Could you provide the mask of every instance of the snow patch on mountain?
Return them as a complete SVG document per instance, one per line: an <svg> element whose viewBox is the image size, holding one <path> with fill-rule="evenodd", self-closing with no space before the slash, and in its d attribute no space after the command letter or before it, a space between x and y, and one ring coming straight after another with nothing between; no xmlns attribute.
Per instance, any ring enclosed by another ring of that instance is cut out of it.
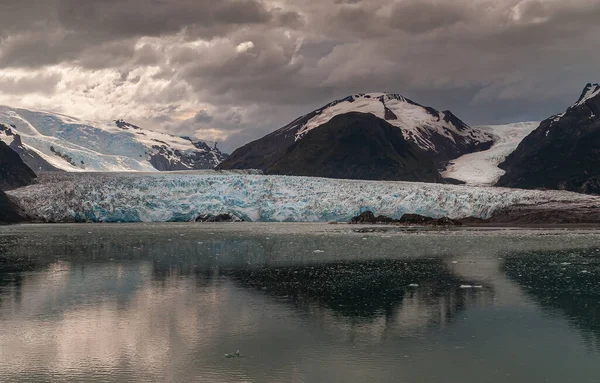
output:
<svg viewBox="0 0 600 383"><path fill-rule="evenodd" d="M206 171L202 172L133 174L129 173L46 173L41 176L38 184L14 190L9 193L29 212L53 221L63 222L71 220L101 222L145 222L194 221L199 215L228 213L248 221L285 221L308 222L345 221L364 211L369 210L398 219L405 213L415 213L433 217L465 218L470 217L488 218L501 208L517 204L532 205L548 202L582 202L600 205L600 198L561 191L547 191L400 182L342 180L304 177L227 174Z"/></svg>
<svg viewBox="0 0 600 383"><path fill-rule="evenodd" d="M33 153L55 168L71 172L98 171L135 171L148 172L160 170L208 169L217 166L225 157L213 143L146 130L121 120L110 122L97 122L83 121L76 118L54 113L27 110L0 106L0 124L5 128L0 130L0 140L11 143L15 136L19 136L22 159L27 162L23 152ZM39 170L36 166L31 166L35 170Z"/></svg>
<svg viewBox="0 0 600 383"><path fill-rule="evenodd" d="M517 148L521 141L539 126L540 122L523 122L503 125L498 125L478 126L477 128L495 137L495 143L489 150L467 154L457 159L450 162L442 175L447 178L452 178L465 182L469 185L477 185L481 186L494 185L505 172L497 166L506 159L506 157Z"/></svg>
<svg viewBox="0 0 600 383"><path fill-rule="evenodd" d="M579 99L574 105L573 107L579 106L584 104L587 101L599 95L600 95L600 84L587 84L582 93L582 94Z"/></svg>
<svg viewBox="0 0 600 383"><path fill-rule="evenodd" d="M297 129L294 139L299 140L310 131L328 122L335 116L351 112L357 112L370 113L402 129L406 138L412 141L426 151L435 151L437 142L431 137L439 133L454 142L459 138L479 143L491 141L492 137L485 132L468 126L462 123L455 124L456 118L449 112L439 112L431 108L422 106L398 94L368 93L354 95L332 103L316 112L315 116L303 125L291 125L288 130Z"/></svg>

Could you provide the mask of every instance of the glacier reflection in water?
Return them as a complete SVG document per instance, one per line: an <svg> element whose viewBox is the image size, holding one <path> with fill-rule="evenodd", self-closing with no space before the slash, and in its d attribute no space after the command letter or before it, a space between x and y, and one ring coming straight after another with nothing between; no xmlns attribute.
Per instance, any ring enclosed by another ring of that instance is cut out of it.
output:
<svg viewBox="0 0 600 383"><path fill-rule="evenodd" d="M259 224L209 225L145 225L15 226L0 229L0 381L19 382L71 381L99 382L162 381L358 382L373 381L482 382L595 381L600 363L600 350L597 346L599 294L593 282L599 277L600 233L592 230L514 231L392 231L360 233L345 225ZM239 349L243 358L224 358Z"/></svg>

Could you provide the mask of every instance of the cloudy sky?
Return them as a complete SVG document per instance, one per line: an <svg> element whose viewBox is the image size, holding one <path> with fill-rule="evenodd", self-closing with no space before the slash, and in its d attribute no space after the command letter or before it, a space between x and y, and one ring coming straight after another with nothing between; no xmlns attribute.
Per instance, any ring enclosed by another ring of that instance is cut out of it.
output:
<svg viewBox="0 0 600 383"><path fill-rule="evenodd" d="M146 127L218 141L227 151L261 136L330 101L353 93L379 91L399 93L437 109L450 109L469 124L496 123L540 119L562 111L577 98L586 82L600 82L600 0L192 0L2 0L0 19L0 105L51 110L91 120L123 118Z"/></svg>

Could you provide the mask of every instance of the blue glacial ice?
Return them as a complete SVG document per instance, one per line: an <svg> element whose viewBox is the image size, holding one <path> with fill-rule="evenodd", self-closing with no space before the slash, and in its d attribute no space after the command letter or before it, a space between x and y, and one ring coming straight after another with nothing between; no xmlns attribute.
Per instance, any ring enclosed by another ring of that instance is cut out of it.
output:
<svg viewBox="0 0 600 383"><path fill-rule="evenodd" d="M489 218L496 210L515 204L537 204L551 201L556 202L595 198L567 192L522 190L500 188L397 182L342 180L306 177L272 176L207 172L192 173L60 173L43 175L38 184L9 192L28 212L58 222L70 220L100 222L193 222L198 215L228 213L248 221L277 222L310 222L345 221L366 210L396 218L406 213L415 213L433 217L463 218L468 217Z"/></svg>

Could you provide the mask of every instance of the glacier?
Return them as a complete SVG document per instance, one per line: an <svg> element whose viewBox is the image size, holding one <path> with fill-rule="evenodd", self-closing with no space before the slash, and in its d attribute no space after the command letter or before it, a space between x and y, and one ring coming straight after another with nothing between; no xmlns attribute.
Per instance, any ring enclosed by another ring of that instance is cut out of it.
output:
<svg viewBox="0 0 600 383"><path fill-rule="evenodd" d="M464 182L469 185L486 186L493 186L506 172L498 167L518 146L526 136L533 132L540 124L539 120L534 122L526 122L514 123L503 125L494 125L478 126L474 128L486 132L495 138L493 145L487 150L466 154L454 160L449 161L446 168L442 173L443 177L456 179Z"/></svg>
<svg viewBox="0 0 600 383"><path fill-rule="evenodd" d="M181 222L194 221L198 215L228 213L247 221L262 222L322 222L333 221L344 222L366 210L396 218L406 213L415 213L433 217L463 218L467 217L490 218L497 210L513 205L534 205L544 203L568 203L579 202L600 205L600 198L568 192L509 189L503 188L382 181L367 181L285 176L269 176L236 172L200 171L196 172L154 173L44 173L37 184L17 189L7 193L29 213L54 222Z"/></svg>

